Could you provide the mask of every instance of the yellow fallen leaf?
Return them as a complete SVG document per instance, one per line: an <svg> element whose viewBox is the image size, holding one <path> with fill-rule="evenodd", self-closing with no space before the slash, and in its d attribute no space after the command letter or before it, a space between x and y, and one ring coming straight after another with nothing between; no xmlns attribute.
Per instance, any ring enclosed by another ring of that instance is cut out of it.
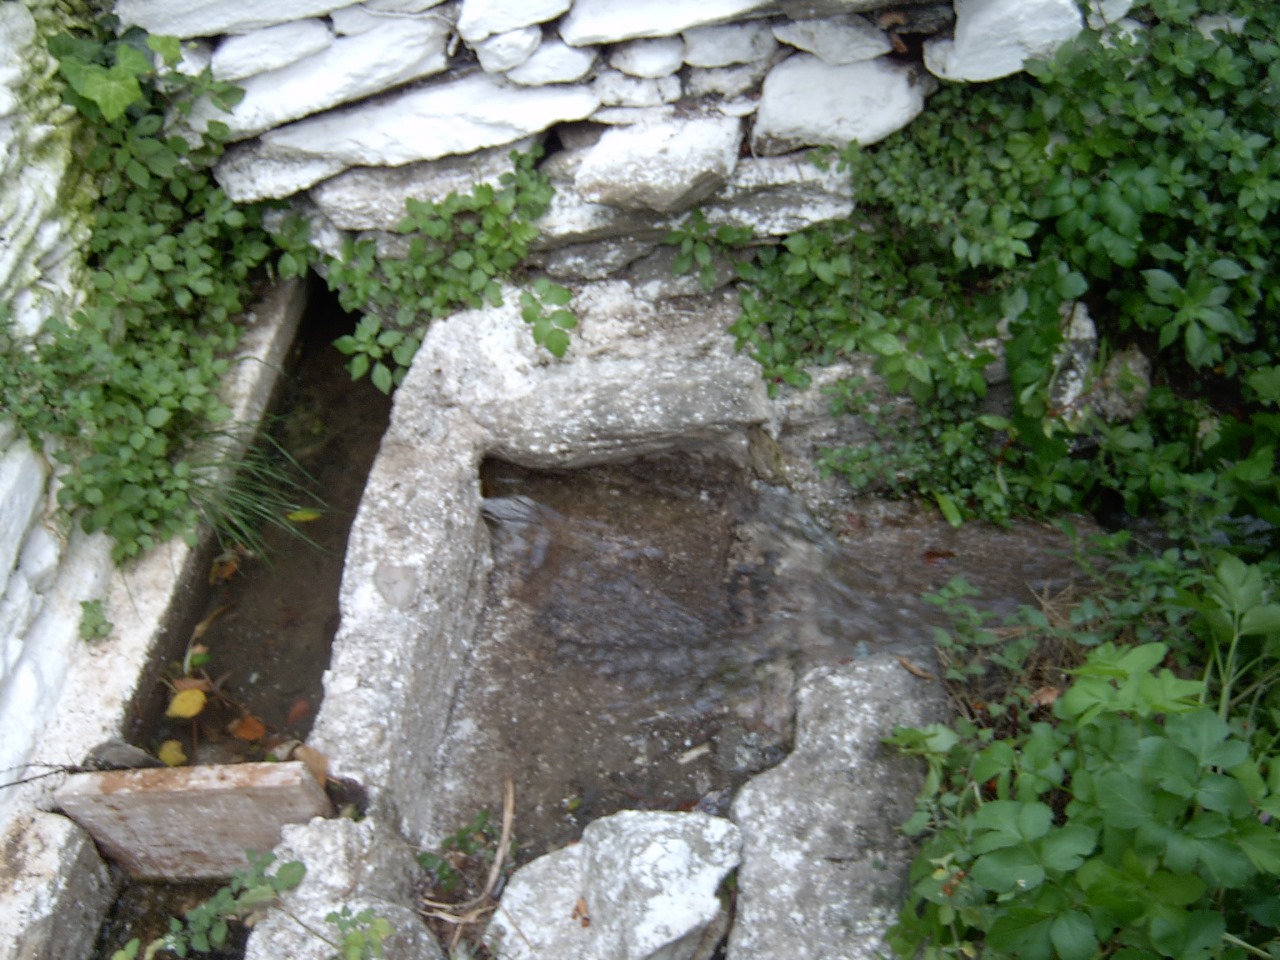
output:
<svg viewBox="0 0 1280 960"><path fill-rule="evenodd" d="M299 523L311 522L317 520L323 515L321 511L310 508L303 508L287 514L287 519L292 522Z"/></svg>
<svg viewBox="0 0 1280 960"><path fill-rule="evenodd" d="M203 690L193 688L181 690L173 696L166 711L166 717L180 719L190 719L199 715L205 706L207 698Z"/></svg>
<svg viewBox="0 0 1280 960"><path fill-rule="evenodd" d="M157 755L160 760L168 766L173 767L183 765L188 759L184 752L180 740L168 740L163 742L158 751Z"/></svg>

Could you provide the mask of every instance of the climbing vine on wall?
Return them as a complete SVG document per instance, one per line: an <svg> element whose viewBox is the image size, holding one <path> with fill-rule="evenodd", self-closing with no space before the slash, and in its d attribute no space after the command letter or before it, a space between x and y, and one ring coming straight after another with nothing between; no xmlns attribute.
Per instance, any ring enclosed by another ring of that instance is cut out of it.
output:
<svg viewBox="0 0 1280 960"><path fill-rule="evenodd" d="M202 97L227 110L237 102L240 91L203 73L180 73L181 50L177 39L148 36L136 28L117 35L115 22L107 18L84 32L53 35L47 43L65 83L65 98L81 115L80 160L99 195L89 246L90 288L83 307L71 316L50 319L33 344L7 325L0 329L0 403L35 443L47 445L64 467L58 501L90 531L104 530L113 538L115 559L124 560L205 520L224 530L236 523L238 506L225 496L227 411L218 397L255 275L275 249L254 208L237 208L211 178L228 129L215 119L198 133L185 120Z"/></svg>

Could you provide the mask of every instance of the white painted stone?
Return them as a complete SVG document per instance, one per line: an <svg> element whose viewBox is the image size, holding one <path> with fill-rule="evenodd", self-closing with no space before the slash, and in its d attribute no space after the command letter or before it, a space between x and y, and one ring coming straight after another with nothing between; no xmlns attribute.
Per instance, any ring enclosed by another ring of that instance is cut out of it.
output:
<svg viewBox="0 0 1280 960"><path fill-rule="evenodd" d="M737 98L756 91L770 70L768 61L728 67L706 69L690 68L685 79L685 95L693 97ZM724 109L726 105L722 100L716 104L717 109ZM754 112L758 105L753 102L747 112ZM727 112L733 112L731 107Z"/></svg>
<svg viewBox="0 0 1280 960"><path fill-rule="evenodd" d="M629 76L618 71L605 69L598 71L590 86L603 106L642 107L651 107L678 101L682 94L682 85L679 77L674 75L656 79L646 79Z"/></svg>
<svg viewBox="0 0 1280 960"><path fill-rule="evenodd" d="M572 9L560 25L561 36L568 44L576 46L599 43L615 43L635 38L666 37L694 27L725 22L740 18L771 6L771 0L700 0L694 4L686 0L648 0L640 4L633 0L576 0Z"/></svg>
<svg viewBox="0 0 1280 960"><path fill-rule="evenodd" d="M767 23L758 22L701 27L687 30L683 32L684 46L683 61L690 66L706 68L724 67L742 63L753 63L767 60L779 46Z"/></svg>
<svg viewBox="0 0 1280 960"><path fill-rule="evenodd" d="M395 165L473 151L515 141L562 121L584 119L599 105L599 97L583 86L528 88L511 86L481 73L439 84L411 89L374 103L332 112L266 133L262 139L280 156L321 157L351 165Z"/></svg>
<svg viewBox="0 0 1280 960"><path fill-rule="evenodd" d="M444 4L447 0L366 0L362 5L371 10L390 12L416 13L428 10Z"/></svg>
<svg viewBox="0 0 1280 960"><path fill-rule="evenodd" d="M881 742L899 725L918 726L943 719L945 703L941 687L912 677L893 656L882 654L841 667L815 669L802 680L797 691L796 746L786 761L746 783L735 800L730 814L742 830L744 843L735 923L730 935L729 954L737 960L775 960L782 957L822 957L846 960L876 960L891 953L883 941L905 894L906 872L915 847L898 829L912 811L924 770L911 759L888 751Z"/></svg>
<svg viewBox="0 0 1280 960"><path fill-rule="evenodd" d="M385 19L362 4L357 4L332 11L329 17L334 32L340 36L352 36L367 32L379 23L385 22Z"/></svg>
<svg viewBox="0 0 1280 960"><path fill-rule="evenodd" d="M514 150L527 150L532 144L531 140L520 143L461 156L394 167L358 167L320 184L310 192L311 199L332 224L344 230L394 230L406 214L406 202L409 198L434 202L443 200L451 193L465 194L479 183L498 184L502 176L512 171L510 153Z"/></svg>
<svg viewBox="0 0 1280 960"><path fill-rule="evenodd" d="M553 84L573 83L586 77L596 63L597 57L596 49L592 47L571 47L558 39L544 39L542 43L527 61L504 74L507 79L524 86L539 86Z"/></svg>
<svg viewBox="0 0 1280 960"><path fill-rule="evenodd" d="M1083 27L1083 19L1075 0L954 0L957 17L953 39L937 38L926 41L924 48L925 66L935 75L945 80L974 82L992 80L1020 71L1028 60L1047 58L1064 42L1076 36Z"/></svg>
<svg viewBox="0 0 1280 960"><path fill-rule="evenodd" d="M548 22L560 16L570 8L572 0L464 0L457 24L459 35L469 44L473 44L490 36Z"/></svg>
<svg viewBox="0 0 1280 960"><path fill-rule="evenodd" d="M489 73L500 73L516 68L528 61L542 43L542 29L538 26L530 26L505 33L493 35L477 43L473 47L482 68Z"/></svg>
<svg viewBox="0 0 1280 960"><path fill-rule="evenodd" d="M248 34L225 38L213 52L211 65L214 76L222 80L237 80L259 73L270 72L325 50L333 41L333 35L328 26L320 19L306 19L269 27Z"/></svg>
<svg viewBox="0 0 1280 960"><path fill-rule="evenodd" d="M631 126L642 123L657 122L672 119L678 115L673 102L650 106L603 106L590 116L591 121L606 126Z"/></svg>
<svg viewBox="0 0 1280 960"><path fill-rule="evenodd" d="M179 61L174 68L177 73L187 76L198 76L212 66L213 45L209 42L204 40L188 40L181 45ZM153 58L163 73L166 69L160 56L156 55Z"/></svg>
<svg viewBox="0 0 1280 960"><path fill-rule="evenodd" d="M723 186L737 163L742 134L742 122L731 118L701 117L612 129L606 132L584 158L574 180L584 199L616 207L649 209L664 213L688 209Z"/></svg>
<svg viewBox="0 0 1280 960"><path fill-rule="evenodd" d="M230 114L223 114L210 106L196 111L195 122L220 119L232 129L232 139L244 139L296 119L444 70L447 65L446 46L451 28L436 17L419 18L397 18L358 35L338 38L322 52L275 71L246 78L241 84L246 95Z"/></svg>
<svg viewBox="0 0 1280 960"><path fill-rule="evenodd" d="M579 843L534 860L511 877L485 939L505 960L544 960L573 957L577 960L688 960L696 955L707 933L722 930L724 920L718 886L738 862L738 832L729 821L699 813L624 811L588 824ZM581 923L570 915L578 902L585 905L590 919Z"/></svg>
<svg viewBox="0 0 1280 960"><path fill-rule="evenodd" d="M608 57L609 67L631 76L652 79L668 76L678 71L684 63L684 42L676 37L662 37L658 38L629 41L612 49Z"/></svg>
<svg viewBox="0 0 1280 960"><path fill-rule="evenodd" d="M11 445L0 457L0 592L4 591L9 576L14 567L28 529L37 516L42 505L47 473L47 464L24 438Z"/></svg>
<svg viewBox="0 0 1280 960"><path fill-rule="evenodd" d="M247 4L240 0L116 0L115 12L124 24L141 26L151 33L182 38L247 33L264 27L323 15L348 4L351 0L274 0L270 3Z"/></svg>
<svg viewBox="0 0 1280 960"><path fill-rule="evenodd" d="M231 199L239 204L288 197L346 169L348 164L343 161L325 157L299 157L295 155L277 156L270 146L258 140L230 145L214 169L215 179Z"/></svg>
<svg viewBox="0 0 1280 960"><path fill-rule="evenodd" d="M865 18L856 15L846 17L791 21L777 24L773 28L773 34L778 40L818 57L827 64L837 65L871 59L890 52L893 48L886 32L878 28Z"/></svg>
<svg viewBox="0 0 1280 960"><path fill-rule="evenodd" d="M798 54L775 66L764 81L763 92L753 132L753 145L756 155L776 155L798 147L824 144L841 147L855 140L864 145L875 143L909 123L924 109L925 95L932 88L911 65L880 59L831 67L812 55Z"/></svg>
<svg viewBox="0 0 1280 960"><path fill-rule="evenodd" d="M19 559L18 567L29 581L35 590L44 591L52 584L62 552L61 542L45 525L35 525L29 531Z"/></svg>
<svg viewBox="0 0 1280 960"><path fill-rule="evenodd" d="M25 574L19 569L10 574L4 593L0 595L0 639L4 640L3 660L0 664L0 685L16 665L22 653L24 632L40 607L39 599Z"/></svg>

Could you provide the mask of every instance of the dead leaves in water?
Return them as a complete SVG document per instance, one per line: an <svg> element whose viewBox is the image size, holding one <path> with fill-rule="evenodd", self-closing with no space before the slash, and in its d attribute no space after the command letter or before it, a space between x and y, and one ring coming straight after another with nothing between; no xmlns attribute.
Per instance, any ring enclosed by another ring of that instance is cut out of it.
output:
<svg viewBox="0 0 1280 960"><path fill-rule="evenodd" d="M207 696L204 690L197 687L178 690L171 699L164 716L174 719L192 719L198 716L205 708L207 701Z"/></svg>
<svg viewBox="0 0 1280 960"><path fill-rule="evenodd" d="M249 742L259 741L267 735L267 729L265 723L259 718L251 714L245 714L230 725L229 731L235 738Z"/></svg>

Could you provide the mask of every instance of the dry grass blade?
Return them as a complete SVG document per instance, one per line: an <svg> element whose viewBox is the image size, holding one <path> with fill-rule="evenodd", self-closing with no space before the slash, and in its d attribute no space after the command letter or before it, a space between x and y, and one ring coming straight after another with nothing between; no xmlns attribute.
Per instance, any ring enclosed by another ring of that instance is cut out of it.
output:
<svg viewBox="0 0 1280 960"><path fill-rule="evenodd" d="M485 885L478 895L460 903L446 903L423 897L421 901L422 915L427 918L438 920L454 925L455 929L451 939L450 950L457 945L464 927L479 922L497 906L494 893L497 889L512 838L515 806L513 779L507 778L504 784L503 813L500 840Z"/></svg>

